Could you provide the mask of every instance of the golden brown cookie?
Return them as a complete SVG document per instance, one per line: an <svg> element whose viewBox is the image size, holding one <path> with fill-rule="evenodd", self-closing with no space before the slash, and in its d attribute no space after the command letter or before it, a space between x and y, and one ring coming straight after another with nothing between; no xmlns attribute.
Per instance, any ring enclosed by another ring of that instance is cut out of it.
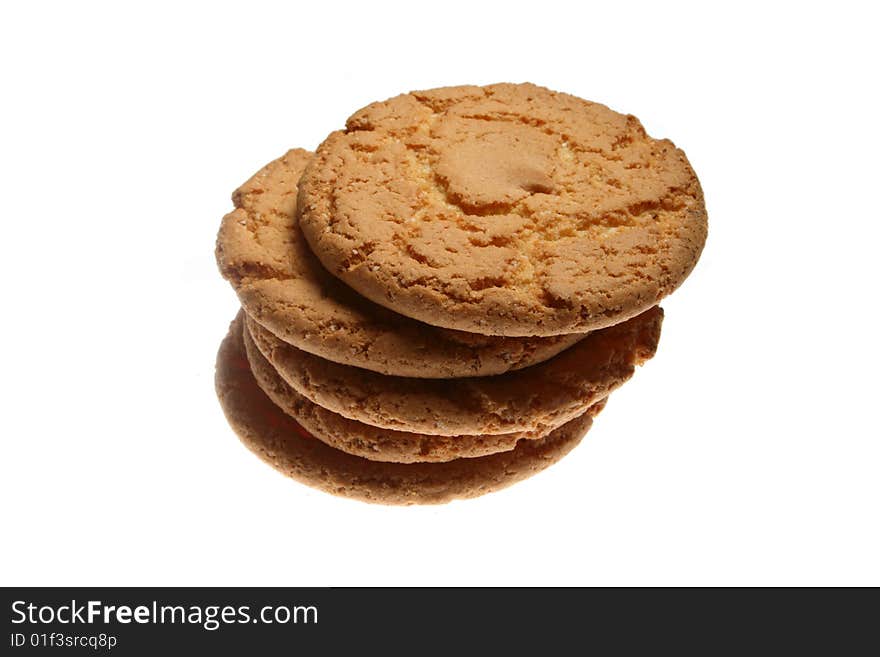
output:
<svg viewBox="0 0 880 657"><path fill-rule="evenodd" d="M551 335L594 330L621 322L650 308L680 285L696 264L707 234L707 217L700 185L683 152L669 141L650 138L637 119L575 97L528 84L500 84L483 87L451 87L411 93L369 105L349 118L345 131L335 132L322 144L301 179L298 203L302 232L327 269L368 298L395 311L433 325L481 333L512 336Z"/></svg>
<svg viewBox="0 0 880 657"><path fill-rule="evenodd" d="M624 323L595 332L549 361L525 369L496 376L443 380L420 379L387 376L325 360L298 349L280 340L248 317L247 324L251 335L259 350L293 389L316 404L350 419L386 429L444 436L500 434L522 431L548 431L576 417L629 379L636 366L653 356L658 343L663 312L656 307Z"/></svg>
<svg viewBox="0 0 880 657"><path fill-rule="evenodd" d="M602 408L596 405L582 416L569 422L542 439L521 441L514 450L477 458L459 459L444 463L383 463L354 456L332 448L311 436L293 419L272 403L256 383L245 355L240 322L234 322L217 355L215 383L219 401L230 424L243 443L260 458L289 477L324 491L373 503L410 505L443 503L460 498L471 498L501 489L537 473L556 462L577 445L592 423L592 416Z"/></svg>
<svg viewBox="0 0 880 657"><path fill-rule="evenodd" d="M243 335L247 355L253 375L259 386L276 405L293 418L313 436L333 447L354 455L376 461L406 463L424 462L429 463L447 462L459 458L474 458L514 449L520 440L543 438L550 430L489 435L437 436L384 429L346 418L317 405L295 391L277 372L255 345L249 331L245 328ZM604 404L604 400L596 403Z"/></svg>
<svg viewBox="0 0 880 657"><path fill-rule="evenodd" d="M297 148L260 170L232 195L236 209L224 218L217 238L216 257L221 273L230 281L248 313L282 339L314 355L383 373L415 377L442 378L497 374L546 360L582 337L575 335L546 338L500 338L432 327L397 314L363 298L325 271L309 250L295 217L297 182L312 153Z"/></svg>

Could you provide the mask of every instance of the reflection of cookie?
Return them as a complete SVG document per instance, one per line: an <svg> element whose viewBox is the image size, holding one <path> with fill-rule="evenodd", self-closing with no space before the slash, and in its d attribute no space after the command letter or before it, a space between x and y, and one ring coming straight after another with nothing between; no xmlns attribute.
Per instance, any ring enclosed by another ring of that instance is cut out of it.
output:
<svg viewBox="0 0 880 657"><path fill-rule="evenodd" d="M638 120L593 103L532 85L499 84L486 87L454 87L407 94L367 106L348 119L346 131L331 133L302 177L298 199L302 231L325 267L366 297L400 313L437 326L498 335L552 335L604 328L639 314L673 291L690 274L706 238L706 214L700 185L683 152L668 141L649 138Z"/></svg>
<svg viewBox="0 0 880 657"><path fill-rule="evenodd" d="M583 413L587 407L602 399L631 376L636 365L653 356L658 341L663 314L661 308L654 308L626 322L595 332L549 361L518 371L496 376L446 380L417 379L387 376L321 359L282 342L250 319L247 324L258 348L290 386L316 404L346 417L379 427L426 434L447 436L507 433L532 430L547 431Z"/></svg>
<svg viewBox="0 0 880 657"><path fill-rule="evenodd" d="M500 489L530 476L556 462L576 446L592 422L592 414L598 407L559 428L543 439L522 441L514 450L484 457L429 464L422 463L408 464L375 462L341 452L312 437L289 416L275 406L259 387L253 377L244 350L239 322L234 322L218 353L215 383L220 403L229 422L244 444L262 459L283 473L308 485L336 494L376 503L395 504L420 504L443 503L458 498L474 497Z"/></svg>
<svg viewBox="0 0 880 657"><path fill-rule="evenodd" d="M438 436L398 431L376 427L343 417L315 404L295 391L286 383L254 344L249 332L246 328L243 335L247 355L255 380L272 401L294 419L312 435L331 446L351 454L378 461L406 463L423 462L444 462L459 458L473 458L514 449L520 439L539 439L550 432L524 432L490 435Z"/></svg>
<svg viewBox="0 0 880 657"><path fill-rule="evenodd" d="M329 359L384 373L417 377L455 377L496 374L546 360L579 339L579 335L548 338L500 338L431 327L399 315L362 298L325 271L310 252L295 219L297 180L312 154L302 150L292 150L259 171L233 195L236 210L224 217L218 237L216 255L222 274L233 284L246 311L284 340L304 350Z"/></svg>

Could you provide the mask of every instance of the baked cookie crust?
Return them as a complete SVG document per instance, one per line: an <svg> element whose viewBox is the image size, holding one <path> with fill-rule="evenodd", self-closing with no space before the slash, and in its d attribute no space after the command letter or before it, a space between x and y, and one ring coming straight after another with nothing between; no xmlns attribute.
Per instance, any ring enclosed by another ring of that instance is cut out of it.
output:
<svg viewBox="0 0 880 657"><path fill-rule="evenodd" d="M472 498L501 489L534 475L561 459L577 445L591 425L593 416L601 409L600 404L541 439L521 441L514 450L477 458L458 459L444 463L383 463L354 456L333 448L313 437L269 399L258 385L251 372L244 348L240 322L233 323L218 352L215 375L215 385L219 401L229 423L244 445L261 459L285 475L309 486L337 495L372 503L403 505L446 503L455 499Z"/></svg>
<svg viewBox="0 0 880 657"><path fill-rule="evenodd" d="M260 387L275 404L294 419L309 433L332 447L354 455L376 461L406 463L429 462L445 462L460 458L475 458L514 449L520 440L543 438L550 431L537 431L490 435L439 436L398 431L377 427L343 417L316 404L297 392L280 376L255 345L249 331L245 327L243 335L247 357L254 377Z"/></svg>
<svg viewBox="0 0 880 657"><path fill-rule="evenodd" d="M500 338L438 328L407 318L365 299L328 273L310 251L295 216L297 183L312 154L296 148L264 167L233 194L235 210L224 217L217 239L215 256L223 276L231 283L247 313L281 339L320 357L386 374L430 378L448 378L492 375L525 367L550 358L583 337L577 334L550 338Z"/></svg>
<svg viewBox="0 0 880 657"><path fill-rule="evenodd" d="M350 117L345 130L330 134L302 176L298 198L302 232L326 268L368 299L428 324L484 334L514 336L553 335L594 330L617 324L652 307L681 284L697 262L707 235L707 216L700 184L684 153L670 141L650 138L635 117L614 112L605 106L529 84L497 84L484 87L460 86L410 93L367 106Z"/></svg>
<svg viewBox="0 0 880 657"><path fill-rule="evenodd" d="M547 432L580 415L629 379L637 366L653 356L659 340L663 311L656 307L624 323L595 332L549 361L521 370L491 377L437 380L387 376L319 358L281 341L250 318L246 319L249 332L259 350L289 386L315 404L350 419L385 429L440 436L491 435L527 431Z"/></svg>

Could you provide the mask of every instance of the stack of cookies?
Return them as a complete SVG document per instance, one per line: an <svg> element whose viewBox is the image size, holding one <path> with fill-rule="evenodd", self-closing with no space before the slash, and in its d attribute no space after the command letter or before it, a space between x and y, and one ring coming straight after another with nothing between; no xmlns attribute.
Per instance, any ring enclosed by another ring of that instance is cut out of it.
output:
<svg viewBox="0 0 880 657"><path fill-rule="evenodd" d="M235 209L223 219L215 249L220 270L237 292L242 308L219 352L215 384L229 422L248 448L288 476L327 491L368 501L401 504L441 502L491 492L536 473L561 458L579 442L608 398L657 348L663 314L656 304L685 280L698 259L706 237L707 219L700 185L683 152L668 141L648 137L638 120L594 103L529 84L501 84L484 87L455 87L405 94L361 109L312 153L296 148L263 168L233 194Z"/></svg>

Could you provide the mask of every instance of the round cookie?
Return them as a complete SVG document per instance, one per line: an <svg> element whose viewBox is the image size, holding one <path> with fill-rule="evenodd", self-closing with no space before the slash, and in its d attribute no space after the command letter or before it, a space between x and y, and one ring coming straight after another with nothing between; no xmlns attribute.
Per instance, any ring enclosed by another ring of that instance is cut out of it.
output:
<svg viewBox="0 0 880 657"><path fill-rule="evenodd" d="M301 178L298 200L301 230L326 268L364 296L395 311L430 324L479 333L511 336L554 335L599 329L624 321L655 305L684 281L701 253L707 233L707 218L701 187L683 152L669 141L650 138L637 119L575 97L528 84L500 84L483 87L450 87L406 94L367 106L348 118L346 130L330 134Z"/></svg>
<svg viewBox="0 0 880 657"><path fill-rule="evenodd" d="M514 449L521 439L540 439L549 432L538 431L491 435L440 436L412 433L380 428L343 417L319 406L298 393L286 383L255 345L246 328L243 335L247 357L254 377L260 387L275 404L294 419L309 433L332 447L354 455L376 461L406 463L428 462L432 463L445 462L460 458L475 458ZM604 400L596 403L604 404Z"/></svg>
<svg viewBox="0 0 880 657"><path fill-rule="evenodd" d="M217 238L216 258L223 276L231 282L247 312L282 339L306 351L326 358L383 373L405 376L446 378L490 375L520 368L548 359L583 336L573 335L550 338L499 338L437 328L403 317L361 297L326 271L309 250L295 216L297 182L312 153L296 148L263 168L232 195L236 209L224 218Z"/></svg>
<svg viewBox="0 0 880 657"><path fill-rule="evenodd" d="M386 429L443 436L503 434L521 431L548 431L579 415L629 379L637 365L653 356L658 343L663 313L658 306L624 323L595 332L551 360L525 369L496 376L443 380L421 379L387 376L325 360L298 349L278 339L250 318L246 318L250 334L259 350L293 389L316 404L350 419Z"/></svg>
<svg viewBox="0 0 880 657"><path fill-rule="evenodd" d="M260 458L284 474L307 485L335 494L373 503L409 505L446 503L454 499L475 497L501 489L535 474L556 462L577 445L592 423L592 416L601 409L596 405L582 416L571 421L542 439L521 441L514 450L480 458L460 459L444 463L424 463L406 464L377 462L343 453L312 437L293 419L272 403L256 383L245 355L240 322L234 322L221 346L217 358L215 384L219 400L228 421L243 443Z"/></svg>

